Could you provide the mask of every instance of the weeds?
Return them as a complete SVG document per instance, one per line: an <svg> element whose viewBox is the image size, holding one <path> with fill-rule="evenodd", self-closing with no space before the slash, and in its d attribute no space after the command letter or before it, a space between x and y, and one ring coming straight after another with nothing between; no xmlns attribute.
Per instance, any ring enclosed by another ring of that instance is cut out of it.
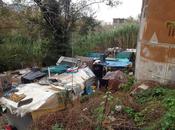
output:
<svg viewBox="0 0 175 130"><path fill-rule="evenodd" d="M135 97L136 101L144 107L139 113L144 117L142 118L139 117L138 120L143 120L141 121L146 122L147 125L145 129L153 130L158 129L165 130L169 129L171 130L175 129L175 123L174 125L175 117L175 90L173 90L163 87L158 87L154 88L151 88L135 95ZM134 110L130 109L126 109L125 112L129 114L132 119L137 123L136 117L137 113L138 112L134 112ZM154 125L150 126L150 124L148 124L152 122L154 122ZM144 123L143 126L145 126Z"/></svg>
<svg viewBox="0 0 175 130"><path fill-rule="evenodd" d="M90 32L88 35L84 36L77 36L74 41L74 53L77 55L86 55L91 51L103 50L107 48L112 47L115 43L115 46L118 46L122 48L134 48L136 47L137 39L138 32L139 28L138 24L134 23L127 23L119 27L108 31L103 32L99 32L93 33L95 32Z"/></svg>
<svg viewBox="0 0 175 130"><path fill-rule="evenodd" d="M131 88L135 82L135 80L134 76L128 76L128 82L124 84L120 85L120 89L125 92L128 92Z"/></svg>
<svg viewBox="0 0 175 130"><path fill-rule="evenodd" d="M98 107L94 110L94 114L97 120L97 123L98 125L96 129L102 129L103 127L102 128L102 123L105 119L106 117L109 113L111 109L111 108L110 108L113 102L113 97L111 93L112 92L106 92L106 93L103 97L103 101L101 102L99 107ZM109 107L110 109L108 109Z"/></svg>
<svg viewBox="0 0 175 130"><path fill-rule="evenodd" d="M144 124L143 119L144 121L143 114L139 112L137 112L133 109L129 107L125 107L124 110L124 112L128 114L128 116L134 120L138 127L139 126L140 126Z"/></svg>
<svg viewBox="0 0 175 130"><path fill-rule="evenodd" d="M56 125L52 126L52 130L64 130L63 126L59 124L54 124Z"/></svg>
<svg viewBox="0 0 175 130"><path fill-rule="evenodd" d="M0 71L3 71L17 69L22 68L27 66L28 67L35 65L40 65L42 62L44 56L45 56L44 51L42 46L45 44L47 44L47 41L33 41L21 36L15 37L17 36L12 37L12 35L9 39L9 37L3 39L3 43L1 44L0 45Z"/></svg>

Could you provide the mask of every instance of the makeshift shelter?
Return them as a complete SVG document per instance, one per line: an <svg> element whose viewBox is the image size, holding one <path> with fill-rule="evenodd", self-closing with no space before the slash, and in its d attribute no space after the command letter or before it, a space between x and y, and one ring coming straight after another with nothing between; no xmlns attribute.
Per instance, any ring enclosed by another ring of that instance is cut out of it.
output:
<svg viewBox="0 0 175 130"><path fill-rule="evenodd" d="M58 75L53 76L50 78L55 79L59 82L58 83L55 87L58 87L60 89L73 90L76 96L77 96L81 95L84 91L84 88L87 86L92 86L95 81L95 76L93 72L91 71L89 67L85 67L87 68L82 68L77 70L77 72L69 73L65 73Z"/></svg>
<svg viewBox="0 0 175 130"><path fill-rule="evenodd" d="M9 93L4 97L0 98L0 104L8 109L7 117L12 125L18 128L18 130L24 130L24 128L27 128L26 124L30 124L32 122L30 121L34 121L37 119L41 116L50 113L48 112L52 112L60 110L65 108L65 106L63 102L59 102L62 100L59 100L58 95L59 95L61 91L57 89L56 91L52 85L48 86L42 86L38 84L34 83L30 83L32 84L23 84L19 86L15 89L19 90L16 92ZM27 121L22 121L23 118L27 119L25 120Z"/></svg>

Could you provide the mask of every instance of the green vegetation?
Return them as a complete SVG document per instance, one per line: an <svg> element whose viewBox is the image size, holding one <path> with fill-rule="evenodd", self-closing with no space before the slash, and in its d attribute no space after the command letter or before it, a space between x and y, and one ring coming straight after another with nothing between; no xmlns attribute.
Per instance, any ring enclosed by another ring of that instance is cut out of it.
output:
<svg viewBox="0 0 175 130"><path fill-rule="evenodd" d="M80 55L85 55L90 51L100 50L104 50L107 48L115 46L115 47L118 46L122 48L134 48L136 47L138 31L139 29L139 25L136 23L134 23L130 22L132 23L127 23L125 24L110 30L103 32L90 32L85 36L77 36L73 43L74 47L74 50L75 54Z"/></svg>
<svg viewBox="0 0 175 130"><path fill-rule="evenodd" d="M71 48L70 44L74 43L74 54L79 55L84 55L91 51L101 49L105 49L109 47L114 46L128 47L135 46L138 29L138 25L133 23L122 26L111 30L104 31L103 32L99 22L94 19L94 12L90 11L91 10L89 5L93 4L94 1L89 1L85 0L75 3L72 1L58 0L38 1L36 0L32 1L36 4L32 5L24 4L25 0L23 1L13 1L13 5L4 4L0 5L0 68L0 72L10 70L33 66L35 65L39 66L43 63L45 65L53 65L61 55L70 56ZM120 4L118 0L103 0L96 3L104 3L109 6L116 6Z"/></svg>
<svg viewBox="0 0 175 130"><path fill-rule="evenodd" d="M100 104L99 107L97 107L94 111L94 115L97 121L97 125L96 130L103 130L102 123L105 119L108 114L107 111L107 107L111 107L113 103L114 99L113 101L114 98L111 93L112 92L106 92L106 93L103 97L102 96L103 100Z"/></svg>
<svg viewBox="0 0 175 130"><path fill-rule="evenodd" d="M127 107L123 110L128 114L129 117L133 119L137 126L145 129L146 130L153 130L158 129L165 130L169 129L171 130L175 129L175 123L174 125L175 117L175 90L167 89L169 88L159 87L155 87L141 92L137 94L134 96L137 103L138 103L142 106L140 111L135 111L133 108Z"/></svg>
<svg viewBox="0 0 175 130"><path fill-rule="evenodd" d="M128 92L131 88L132 86L135 82L135 80L134 76L127 76L128 80L127 83L122 84L120 85L120 89L125 92Z"/></svg>
<svg viewBox="0 0 175 130"><path fill-rule="evenodd" d="M47 45L47 41L33 41L28 39L24 37L19 36L14 37L10 36L12 37L4 38L3 40L3 44L0 44L0 68L3 69L3 66L5 70L9 70L21 68L37 65L41 65L42 61L44 57L45 50L43 50L43 45Z"/></svg>
<svg viewBox="0 0 175 130"><path fill-rule="evenodd" d="M143 116L145 116L141 114L143 113L137 112L133 109L129 107L125 107L124 109L124 113L125 111L131 119L132 118L137 125L138 127L142 125L143 125Z"/></svg>
<svg viewBox="0 0 175 130"><path fill-rule="evenodd" d="M55 124L52 128L52 130L64 130L63 126L58 124Z"/></svg>

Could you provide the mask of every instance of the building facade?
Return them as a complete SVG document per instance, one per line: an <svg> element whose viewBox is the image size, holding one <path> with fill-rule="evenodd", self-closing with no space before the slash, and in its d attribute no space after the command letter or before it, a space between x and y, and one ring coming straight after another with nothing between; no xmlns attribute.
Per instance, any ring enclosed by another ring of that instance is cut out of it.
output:
<svg viewBox="0 0 175 130"><path fill-rule="evenodd" d="M136 69L136 73L135 75L138 80L150 80L157 81L163 84L175 84L175 6L175 0L143 0L143 5L142 9L141 22L140 32L139 34L137 48Z"/></svg>

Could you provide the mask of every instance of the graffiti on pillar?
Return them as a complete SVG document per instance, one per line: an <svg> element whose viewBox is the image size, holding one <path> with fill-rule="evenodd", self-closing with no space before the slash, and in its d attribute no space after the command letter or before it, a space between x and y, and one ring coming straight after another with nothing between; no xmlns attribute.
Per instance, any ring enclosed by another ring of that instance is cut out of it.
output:
<svg viewBox="0 0 175 130"><path fill-rule="evenodd" d="M175 21L168 21L166 24L167 28L169 29L168 36L172 36L175 37Z"/></svg>

